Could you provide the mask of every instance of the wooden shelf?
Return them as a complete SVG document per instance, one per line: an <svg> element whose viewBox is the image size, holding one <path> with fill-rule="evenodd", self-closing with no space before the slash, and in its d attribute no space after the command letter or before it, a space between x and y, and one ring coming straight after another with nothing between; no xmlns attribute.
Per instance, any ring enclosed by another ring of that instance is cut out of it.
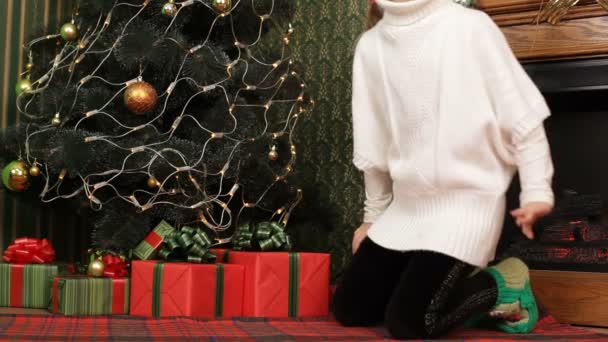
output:
<svg viewBox="0 0 608 342"><path fill-rule="evenodd" d="M608 327L608 273L569 272L533 270L531 274L531 283L536 297L560 323L574 324L590 326Z"/></svg>
<svg viewBox="0 0 608 342"><path fill-rule="evenodd" d="M536 9L517 12L497 13L492 15L492 17L497 24L502 27L506 26L523 25L529 24L534 25L538 19L539 8L534 8ZM564 21L604 16L608 13L598 4L594 3L584 6L577 6L571 9L562 21Z"/></svg>
<svg viewBox="0 0 608 342"><path fill-rule="evenodd" d="M545 59L571 57L578 57L608 54L608 16L599 17L567 21L555 26L547 24L537 25L523 25L504 27L503 31L518 58L526 60L535 59Z"/></svg>
<svg viewBox="0 0 608 342"><path fill-rule="evenodd" d="M477 7L492 16L503 14L528 12L533 13L537 13L541 7L541 3L547 3L536 0L479 0L477 6ZM572 9L575 10L594 11L589 9L598 7L597 0L582 0Z"/></svg>
<svg viewBox="0 0 608 342"><path fill-rule="evenodd" d="M539 24L535 23L540 8L541 0L480 0L478 7L489 14L502 29L517 57L523 60L537 60L574 58L608 54L608 12L604 9L594 0L582 0L573 8L569 12L559 24L553 25L547 23Z"/></svg>

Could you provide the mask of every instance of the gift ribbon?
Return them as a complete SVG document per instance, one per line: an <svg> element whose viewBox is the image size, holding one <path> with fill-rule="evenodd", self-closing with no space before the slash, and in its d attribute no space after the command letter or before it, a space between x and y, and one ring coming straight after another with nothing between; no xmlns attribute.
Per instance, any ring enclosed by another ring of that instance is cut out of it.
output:
<svg viewBox="0 0 608 342"><path fill-rule="evenodd" d="M126 278L121 278L117 279L112 279L112 314L128 314L128 310L125 310L126 302L126 297L125 295L128 287L129 287L127 282L130 281Z"/></svg>
<svg viewBox="0 0 608 342"><path fill-rule="evenodd" d="M122 278L128 276L127 265L125 261L121 257L111 254L107 254L102 257L102 261L105 265L103 275L108 278Z"/></svg>
<svg viewBox="0 0 608 342"><path fill-rule="evenodd" d="M221 262L224 263L228 263L229 259L229 256L230 250L225 250L224 249L222 258Z"/></svg>
<svg viewBox="0 0 608 342"><path fill-rule="evenodd" d="M235 233L233 247L234 250L240 250L255 249L259 247L260 251L283 250L287 250L291 249L291 243L289 237L284 230L284 226L277 222L259 222L253 229L251 223L246 223L238 227Z"/></svg>
<svg viewBox="0 0 608 342"><path fill-rule="evenodd" d="M293 318L298 316L299 308L299 288L300 278L300 257L299 253L289 253L289 277L288 300L288 316Z"/></svg>
<svg viewBox="0 0 608 342"><path fill-rule="evenodd" d="M170 234L165 238L163 246L159 252L159 255L166 260L184 260L191 263L203 263L207 261L212 261L216 256L209 250L212 244L211 240L205 232L198 228L194 228L185 226L180 231L176 231Z"/></svg>
<svg viewBox="0 0 608 342"><path fill-rule="evenodd" d="M3 256L3 260L8 263L19 264L44 264L53 262L55 259L55 252L47 239L21 238L15 240L13 244L8 247Z"/></svg>
<svg viewBox="0 0 608 342"><path fill-rule="evenodd" d="M153 280L152 303L152 316L155 318L159 318L161 314L161 301L162 277L164 265L164 262L159 262L155 264L153 275Z"/></svg>
<svg viewBox="0 0 608 342"><path fill-rule="evenodd" d="M224 264L216 264L215 267L216 273L215 296L215 317L223 317L223 310L224 288Z"/></svg>
<svg viewBox="0 0 608 342"><path fill-rule="evenodd" d="M149 233L144 240L147 243L151 246L156 247L161 246L159 245L163 242L163 238L158 234L154 231L153 231Z"/></svg>
<svg viewBox="0 0 608 342"><path fill-rule="evenodd" d="M108 278L120 278L127 277L129 274L128 270L129 266L127 263L127 257L123 255L117 255L110 251L99 249L92 249L94 248L88 250L89 258L91 263L99 259L104 265L104 270L102 276Z"/></svg>
<svg viewBox="0 0 608 342"><path fill-rule="evenodd" d="M10 265L10 301L9 306L14 307L23 307L23 291L24 285L23 278L24 270L26 265Z"/></svg>
<svg viewBox="0 0 608 342"><path fill-rule="evenodd" d="M53 279L52 292L52 307L53 313L58 313L59 311L59 281L60 277L56 277Z"/></svg>

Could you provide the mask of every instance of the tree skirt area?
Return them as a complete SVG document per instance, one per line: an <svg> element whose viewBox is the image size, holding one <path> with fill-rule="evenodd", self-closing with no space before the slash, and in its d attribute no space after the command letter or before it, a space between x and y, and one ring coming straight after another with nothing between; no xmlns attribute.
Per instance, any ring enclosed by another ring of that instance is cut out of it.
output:
<svg viewBox="0 0 608 342"><path fill-rule="evenodd" d="M385 330L381 327L371 328L344 328L331 319L274 319L240 318L215 320L207 319L177 318L149 319L125 316L85 317L68 317L56 315L39 315L1 314L0 319L0 341L84 341L91 340L136 341L142 340L175 342L188 340L205 341L371 341L388 340ZM525 335L510 335L494 331L466 329L458 331L445 338L445 340L490 341L588 341L608 340L608 336L583 329L557 323L552 317L546 317L541 320L533 333Z"/></svg>

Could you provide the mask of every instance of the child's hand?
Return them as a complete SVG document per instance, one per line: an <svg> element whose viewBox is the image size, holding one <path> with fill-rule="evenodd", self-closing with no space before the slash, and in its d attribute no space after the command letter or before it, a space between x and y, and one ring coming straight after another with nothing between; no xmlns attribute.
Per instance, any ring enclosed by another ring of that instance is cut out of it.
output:
<svg viewBox="0 0 608 342"><path fill-rule="evenodd" d="M367 236L367 232L369 229L371 225L370 223L363 223L354 233L352 244L352 253L355 254L359 247L361 243Z"/></svg>
<svg viewBox="0 0 608 342"><path fill-rule="evenodd" d="M532 240L534 237L533 227L537 220L549 214L553 208L550 204L542 202L531 202L520 208L515 210L511 211L511 214L522 231L522 232L528 239Z"/></svg>

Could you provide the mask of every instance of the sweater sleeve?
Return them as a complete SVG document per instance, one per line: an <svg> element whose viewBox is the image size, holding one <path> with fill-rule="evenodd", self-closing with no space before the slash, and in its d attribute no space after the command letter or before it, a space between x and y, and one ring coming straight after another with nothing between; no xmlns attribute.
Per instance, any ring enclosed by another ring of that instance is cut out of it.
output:
<svg viewBox="0 0 608 342"><path fill-rule="evenodd" d="M480 13L481 27L477 27L472 38L476 53L475 58L481 65L487 93L491 101L505 143L511 147L524 139L551 114L544 98L515 56L502 32L489 16L484 13Z"/></svg>
<svg viewBox="0 0 608 342"><path fill-rule="evenodd" d="M379 216L383 214L392 201L392 180L389 173L372 169L364 172L365 188L365 192L366 198L364 204L364 223L373 223L377 220Z"/></svg>
<svg viewBox="0 0 608 342"><path fill-rule="evenodd" d="M521 186L520 205L523 206L531 202L542 202L554 205L554 196L551 185L554 170L551 158L549 145L545 133L544 127L541 125L536 128L526 137L520 141L515 147L515 158L519 173Z"/></svg>
<svg viewBox="0 0 608 342"><path fill-rule="evenodd" d="M355 53L353 67L352 98L353 140L353 164L362 171L373 169L388 171L387 158L387 151L389 144L389 131L381 98L377 92L382 88L378 70L374 69L375 60L367 56L370 52L367 32L358 43Z"/></svg>

